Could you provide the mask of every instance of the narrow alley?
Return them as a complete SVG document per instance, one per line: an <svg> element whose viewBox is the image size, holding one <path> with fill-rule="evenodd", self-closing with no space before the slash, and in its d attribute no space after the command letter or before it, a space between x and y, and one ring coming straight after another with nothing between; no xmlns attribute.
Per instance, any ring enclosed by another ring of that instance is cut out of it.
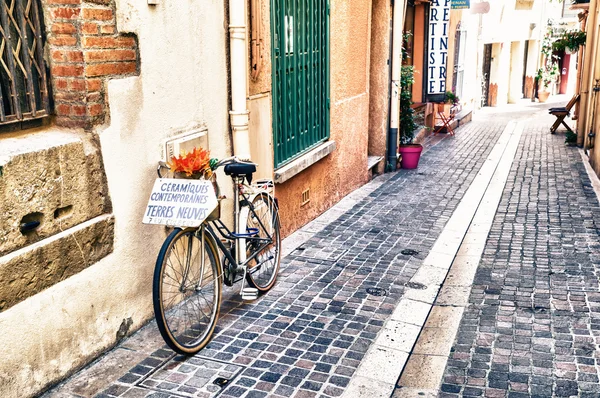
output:
<svg viewBox="0 0 600 398"><path fill-rule="evenodd" d="M599 397L597 339L600 332L600 298L598 276L600 241L596 222L600 222L600 205L578 148L565 146L564 133L548 134L554 118L546 113L551 104L525 103L480 111L472 122L457 129L455 137L449 136L428 145L417 170L402 170L376 178L284 241L283 267L275 288L252 303L244 303L228 289L214 338L198 355L188 358L177 356L164 345L153 322L86 368L47 393L43 397L322 397L434 397L475 396L498 397Z"/></svg>

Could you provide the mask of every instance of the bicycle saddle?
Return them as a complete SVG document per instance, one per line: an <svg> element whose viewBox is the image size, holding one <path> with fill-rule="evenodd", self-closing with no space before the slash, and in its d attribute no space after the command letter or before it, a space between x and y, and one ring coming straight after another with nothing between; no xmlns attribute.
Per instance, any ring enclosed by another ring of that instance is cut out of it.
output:
<svg viewBox="0 0 600 398"><path fill-rule="evenodd" d="M233 163L225 165L224 170L225 174L229 176L245 176L250 184L252 180L252 175L256 170L256 164L252 163Z"/></svg>

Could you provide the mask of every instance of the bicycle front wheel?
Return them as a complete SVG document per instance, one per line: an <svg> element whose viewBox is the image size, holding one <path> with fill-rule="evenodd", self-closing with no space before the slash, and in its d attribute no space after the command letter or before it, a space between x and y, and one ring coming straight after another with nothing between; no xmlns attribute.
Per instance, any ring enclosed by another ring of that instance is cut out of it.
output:
<svg viewBox="0 0 600 398"><path fill-rule="evenodd" d="M204 347L210 339L216 324L220 307L221 293L221 274L217 259L216 250L207 233L203 240L197 229L184 229L176 228L166 239L159 253L156 264L153 283L153 305L158 328L163 338L169 347L178 353L188 355L194 354Z"/></svg>
<svg viewBox="0 0 600 398"><path fill-rule="evenodd" d="M252 206L255 212L249 211L246 224L247 231L258 231L257 237L261 238L261 240L246 239L247 253L248 257L255 255L248 265L247 280L249 284L262 292L265 292L272 288L276 280L280 265L281 238L280 233L280 223L278 209L274 199L268 194L263 193L256 196L252 201Z"/></svg>

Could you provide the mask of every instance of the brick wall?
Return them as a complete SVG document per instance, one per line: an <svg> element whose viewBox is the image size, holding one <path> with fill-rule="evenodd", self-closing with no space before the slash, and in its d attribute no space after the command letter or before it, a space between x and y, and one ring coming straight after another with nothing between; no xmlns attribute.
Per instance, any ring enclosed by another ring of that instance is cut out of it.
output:
<svg viewBox="0 0 600 398"><path fill-rule="evenodd" d="M138 46L135 35L118 33L116 25L114 0L95 0L85 2L81 0L41 0L45 16L51 80L57 125L90 129L93 125L104 123L108 115L108 100L106 92L106 81L110 78L138 74L139 68Z"/></svg>

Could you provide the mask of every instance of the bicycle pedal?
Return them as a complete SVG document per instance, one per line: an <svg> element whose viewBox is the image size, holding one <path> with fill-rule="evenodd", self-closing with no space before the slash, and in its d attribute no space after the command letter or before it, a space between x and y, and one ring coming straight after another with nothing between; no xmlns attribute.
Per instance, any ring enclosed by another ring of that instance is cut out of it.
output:
<svg viewBox="0 0 600 398"><path fill-rule="evenodd" d="M242 289L241 294L242 300L248 301L252 300L256 300L258 297L258 289L249 287L245 287L247 288Z"/></svg>

